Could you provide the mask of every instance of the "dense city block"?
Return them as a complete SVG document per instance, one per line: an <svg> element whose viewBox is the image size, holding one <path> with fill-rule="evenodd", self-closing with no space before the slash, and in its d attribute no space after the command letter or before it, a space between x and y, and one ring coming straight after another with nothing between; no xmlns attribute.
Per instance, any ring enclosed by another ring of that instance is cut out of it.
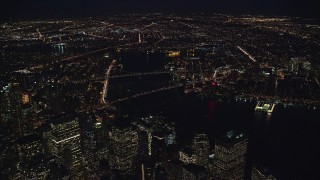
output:
<svg viewBox="0 0 320 180"><path fill-rule="evenodd" d="M148 14L122 14L102 17L19 20L0 21L0 170L2 179L140 179L145 180L184 179L188 180L213 179L221 180L242 179L262 180L285 179L320 179L319 136L320 116L320 24L315 19L294 17L236 16L217 14L202 14L184 15L152 13Z"/></svg>

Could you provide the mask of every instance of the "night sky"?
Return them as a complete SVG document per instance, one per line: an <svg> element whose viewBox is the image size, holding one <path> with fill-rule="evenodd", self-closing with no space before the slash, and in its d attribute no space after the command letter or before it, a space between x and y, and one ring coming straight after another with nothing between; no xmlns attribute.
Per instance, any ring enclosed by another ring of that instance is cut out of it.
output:
<svg viewBox="0 0 320 180"><path fill-rule="evenodd" d="M0 9L1 17L43 17L66 16L87 16L108 14L132 12L173 12L178 13L211 12L229 14L250 14L273 15L284 15L310 17L320 17L316 0L237 0L1 0Z"/></svg>

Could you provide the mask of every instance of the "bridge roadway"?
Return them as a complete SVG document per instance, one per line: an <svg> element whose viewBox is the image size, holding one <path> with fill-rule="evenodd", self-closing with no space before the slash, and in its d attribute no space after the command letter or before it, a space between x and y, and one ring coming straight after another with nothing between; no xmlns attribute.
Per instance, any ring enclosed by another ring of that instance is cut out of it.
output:
<svg viewBox="0 0 320 180"><path fill-rule="evenodd" d="M170 74L173 72L169 71L154 71L156 72L151 72L137 73L121 74L117 75L113 75L108 78L110 79L114 79L118 78L131 77L140 76L155 75L166 74Z"/></svg>
<svg viewBox="0 0 320 180"><path fill-rule="evenodd" d="M173 73L170 71L155 71L157 72L152 72L138 73L122 74L116 75L112 75L108 76L108 79L116 79L130 77L146 76L151 75L155 75L168 74ZM98 77L94 78L91 78L79 80L69 80L71 81L56 82L59 84L69 83L78 84L85 83L91 81L105 81L106 79L106 77Z"/></svg>
<svg viewBox="0 0 320 180"><path fill-rule="evenodd" d="M109 101L109 104L112 104L121 102L136 98L152 94L168 90L177 88L185 86L183 84L179 83L179 84L171 86L159 88L160 89L156 89L144 92L133 95L129 97L121 98L113 101Z"/></svg>
<svg viewBox="0 0 320 180"><path fill-rule="evenodd" d="M163 87L161 88L148 91L139 93L131 96L129 97L122 98L112 101L107 102L107 104L112 104L121 102L126 101L131 99L136 98L147 95L164 91L177 88L185 86L185 84L182 83L178 83L178 84L166 87ZM203 83L203 81L196 81L192 82L188 84L186 84L187 85L201 83Z"/></svg>

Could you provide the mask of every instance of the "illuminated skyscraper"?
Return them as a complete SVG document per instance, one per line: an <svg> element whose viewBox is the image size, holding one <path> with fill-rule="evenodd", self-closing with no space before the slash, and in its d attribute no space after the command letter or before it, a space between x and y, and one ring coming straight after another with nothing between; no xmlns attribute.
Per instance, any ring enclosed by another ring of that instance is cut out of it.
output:
<svg viewBox="0 0 320 180"><path fill-rule="evenodd" d="M81 149L80 138L79 118L71 116L68 116L63 118L55 120L56 121L51 122L48 142L51 153L56 156L61 163L65 165L72 172L70 173L75 173L82 164L83 157Z"/></svg>
<svg viewBox="0 0 320 180"><path fill-rule="evenodd" d="M208 134L195 134L193 141L192 148L193 151L195 155L196 159L196 164L204 166L209 163L209 158L210 148L209 139L207 135Z"/></svg>
<svg viewBox="0 0 320 180"><path fill-rule="evenodd" d="M94 131L93 126L93 121L91 116L84 116L83 122L81 128L82 150L84 158L84 161L87 173L87 178L90 179L96 179L96 172L98 165L98 163L96 155L96 144Z"/></svg>
<svg viewBox="0 0 320 180"><path fill-rule="evenodd" d="M197 160L197 158L195 154L194 153L191 148L187 147L186 147L180 151L179 152L179 160L186 164L196 164Z"/></svg>
<svg viewBox="0 0 320 180"><path fill-rule="evenodd" d="M155 157L157 160L163 159L163 155L165 154L166 145L171 144L173 144L175 140L175 131L174 127L172 123L166 122L166 119L162 116L150 116L148 117L140 119L136 122L131 123L139 130L139 135L140 147L139 154L144 155Z"/></svg>
<svg viewBox="0 0 320 180"><path fill-rule="evenodd" d="M248 141L247 136L243 133L238 133L234 131L230 131L225 135L216 139L215 141L214 158L214 178L221 180L227 180L234 179L232 180L244 179L245 163L247 148Z"/></svg>
<svg viewBox="0 0 320 180"><path fill-rule="evenodd" d="M18 151L20 161L29 160L34 156L38 155L43 153L43 148L41 142L41 138L39 135L35 134L31 134L18 139L17 142L17 153Z"/></svg>
<svg viewBox="0 0 320 180"><path fill-rule="evenodd" d="M129 124L122 124L120 123L111 128L110 135L109 135L111 143L111 152L110 152L113 159L114 164L110 165L115 169L119 169L124 176L133 176L138 167L136 167L137 162L138 150L139 146L138 137L138 133L137 129L136 129Z"/></svg>

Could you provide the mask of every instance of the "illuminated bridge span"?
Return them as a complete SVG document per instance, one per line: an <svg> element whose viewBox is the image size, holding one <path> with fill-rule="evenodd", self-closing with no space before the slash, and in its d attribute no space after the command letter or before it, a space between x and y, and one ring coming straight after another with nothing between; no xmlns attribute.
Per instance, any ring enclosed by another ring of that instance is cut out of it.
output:
<svg viewBox="0 0 320 180"><path fill-rule="evenodd" d="M112 75L108 78L111 79L121 78L128 77L144 76L151 75L157 75L166 74L170 74L173 72L167 71L158 71L156 72L150 72L138 73L122 74L116 75Z"/></svg>
<svg viewBox="0 0 320 180"><path fill-rule="evenodd" d="M148 91L136 94L129 97L121 98L113 101L109 101L109 103L114 104L112 103L117 103L122 102L136 98L144 96L153 94L169 90L185 86L182 84L177 84L177 85L165 87L161 88Z"/></svg>
<svg viewBox="0 0 320 180"><path fill-rule="evenodd" d="M173 72L167 71L150 72L140 73L133 73L127 74L111 75L111 71L109 68L107 71L107 77L100 77L90 78L77 80L59 81L54 83L61 84L68 83L79 84L86 83L92 81L105 81L107 79L116 79L130 77L137 77L142 76L155 75L170 74Z"/></svg>

